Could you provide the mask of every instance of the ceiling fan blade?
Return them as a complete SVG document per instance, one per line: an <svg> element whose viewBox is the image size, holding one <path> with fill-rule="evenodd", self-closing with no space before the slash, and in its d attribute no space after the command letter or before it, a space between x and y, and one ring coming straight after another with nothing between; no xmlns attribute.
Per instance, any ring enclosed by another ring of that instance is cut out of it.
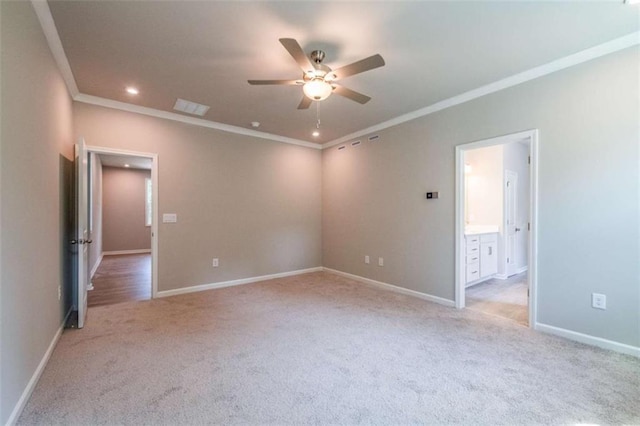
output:
<svg viewBox="0 0 640 426"><path fill-rule="evenodd" d="M285 38L278 39L292 57L293 57L304 73L309 73L315 71L315 67L309 58L304 52L300 45L295 39Z"/></svg>
<svg viewBox="0 0 640 426"><path fill-rule="evenodd" d="M310 106L312 102L312 100L306 96L304 94L303 97L297 109L308 109Z"/></svg>
<svg viewBox="0 0 640 426"><path fill-rule="evenodd" d="M336 77L338 79L340 79L356 74L371 70L385 65L385 62L381 55L377 54L372 56L342 67L337 69L332 72Z"/></svg>
<svg viewBox="0 0 640 426"><path fill-rule="evenodd" d="M300 85L304 84L304 81L300 80L248 80L249 85Z"/></svg>
<svg viewBox="0 0 640 426"><path fill-rule="evenodd" d="M333 84L334 89L333 92L334 93L352 100L361 104L367 103L371 99L370 97L342 86Z"/></svg>

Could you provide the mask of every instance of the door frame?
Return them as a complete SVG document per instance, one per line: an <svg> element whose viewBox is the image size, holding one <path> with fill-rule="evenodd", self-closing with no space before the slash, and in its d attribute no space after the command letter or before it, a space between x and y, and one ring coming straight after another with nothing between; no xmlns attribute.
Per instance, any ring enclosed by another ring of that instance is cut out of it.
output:
<svg viewBox="0 0 640 426"><path fill-rule="evenodd" d="M465 307L465 265L464 252L465 204L464 153L468 150L498 145L529 139L529 147L530 165L529 169L530 185L529 195L530 199L529 208L529 216L530 226L528 248L528 280L529 296L528 311L529 327L535 329L537 322L537 265L538 251L537 247L538 225L538 167L539 135L538 128L458 145L455 148L455 279L455 307L461 309Z"/></svg>
<svg viewBox="0 0 640 426"><path fill-rule="evenodd" d="M158 220L159 216L158 207L158 196L159 192L158 181L158 153L151 153L125 150L94 146L87 146L86 148L88 153L115 155L144 158L151 159L152 163L151 169L152 191L152 208L151 239L151 262L152 286L151 299L157 298L158 288Z"/></svg>

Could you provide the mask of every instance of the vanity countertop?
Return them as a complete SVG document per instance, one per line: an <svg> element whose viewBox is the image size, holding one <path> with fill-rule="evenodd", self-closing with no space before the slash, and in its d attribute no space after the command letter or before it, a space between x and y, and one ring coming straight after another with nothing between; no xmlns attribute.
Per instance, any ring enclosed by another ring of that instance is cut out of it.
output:
<svg viewBox="0 0 640 426"><path fill-rule="evenodd" d="M466 225L464 233L466 235L475 235L491 233L498 233L500 228L496 225Z"/></svg>

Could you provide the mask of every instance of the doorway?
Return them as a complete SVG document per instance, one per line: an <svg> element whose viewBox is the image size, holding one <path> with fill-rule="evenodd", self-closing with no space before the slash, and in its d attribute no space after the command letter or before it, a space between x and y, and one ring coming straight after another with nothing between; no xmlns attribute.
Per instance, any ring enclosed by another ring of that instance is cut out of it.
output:
<svg viewBox="0 0 640 426"><path fill-rule="evenodd" d="M456 146L456 308L469 308L505 318L533 328L536 322L536 269L537 167L538 137L537 130L531 130Z"/></svg>
<svg viewBox="0 0 640 426"><path fill-rule="evenodd" d="M88 146L90 187L89 200L89 233L93 242L89 256L90 280L87 299L89 308L99 306L130 301L148 300L156 296L157 288L157 154L141 153Z"/></svg>

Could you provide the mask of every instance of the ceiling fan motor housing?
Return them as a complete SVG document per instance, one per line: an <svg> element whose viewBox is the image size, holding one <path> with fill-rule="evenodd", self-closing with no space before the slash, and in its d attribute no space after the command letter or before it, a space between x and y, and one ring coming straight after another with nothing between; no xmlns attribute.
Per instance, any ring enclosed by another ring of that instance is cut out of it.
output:
<svg viewBox="0 0 640 426"><path fill-rule="evenodd" d="M326 56L324 51L320 50L315 50L311 52L310 57L312 61L316 64L321 64L325 57Z"/></svg>

